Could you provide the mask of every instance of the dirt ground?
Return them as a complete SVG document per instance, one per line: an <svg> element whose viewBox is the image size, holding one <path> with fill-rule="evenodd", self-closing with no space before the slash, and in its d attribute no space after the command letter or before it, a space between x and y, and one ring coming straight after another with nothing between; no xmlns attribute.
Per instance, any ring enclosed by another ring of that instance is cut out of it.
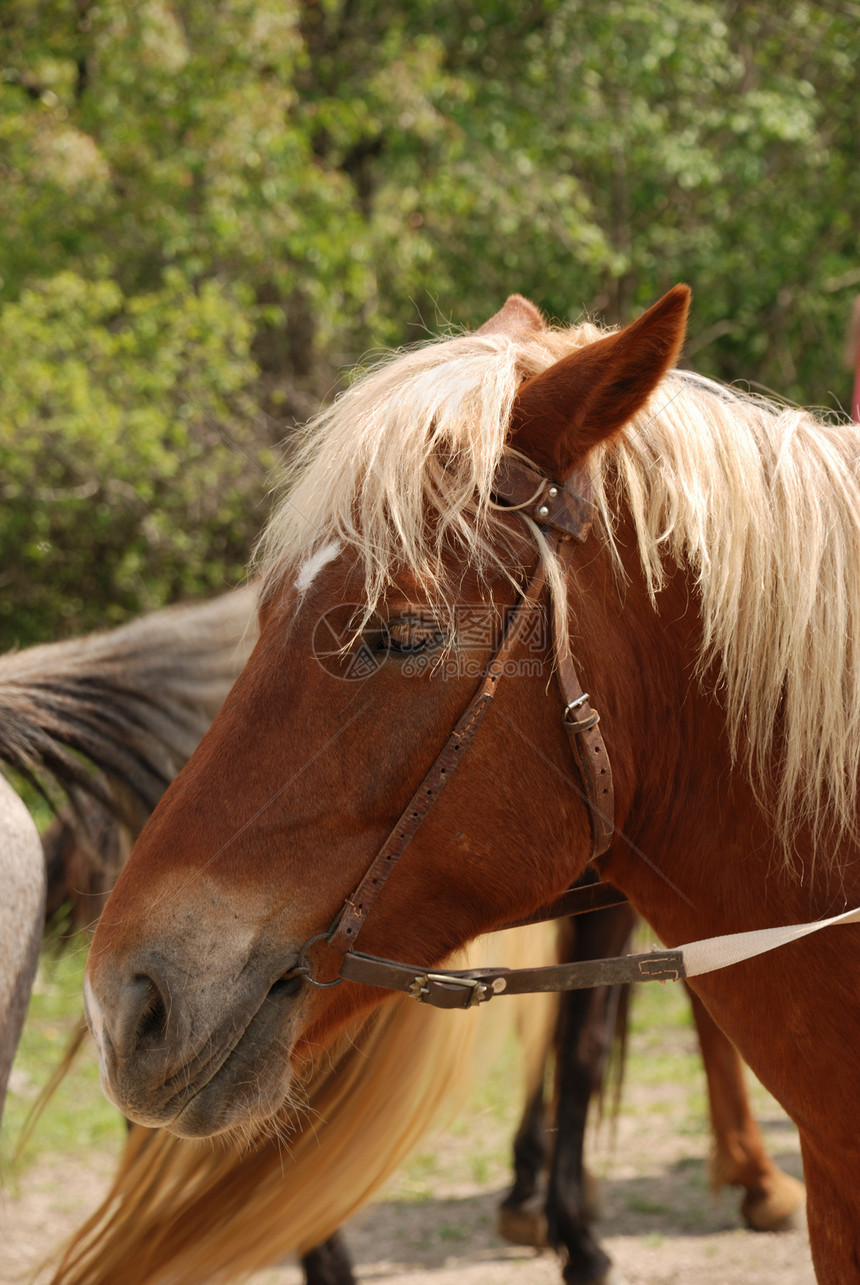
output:
<svg viewBox="0 0 860 1285"><path fill-rule="evenodd" d="M591 1142L590 1162L601 1181L602 1212L597 1230L615 1265L613 1285L730 1285L815 1285L805 1230L778 1234L754 1234L741 1229L736 1192L712 1196L707 1179L708 1136L703 1101L692 1101L698 1089L656 1079L628 1086L613 1142L605 1129ZM382 1200L365 1211L346 1229L359 1280L390 1285L556 1285L562 1278L554 1255L508 1246L495 1234L496 1211L505 1181L509 1132L487 1116L476 1121L480 1143L491 1160L475 1166L476 1130L450 1131L423 1154ZM87 1157L43 1159L23 1176L19 1190L2 1198L0 1217L0 1285L16 1285L41 1257L91 1209L111 1173L113 1158L106 1152ZM774 1102L755 1085L754 1102L771 1153L787 1172L802 1176L795 1130ZM297 1266L289 1262L257 1275L253 1285L299 1285L303 1278ZM497 1147L489 1135L502 1130Z"/></svg>
<svg viewBox="0 0 860 1285"><path fill-rule="evenodd" d="M612 1285L675 1285L692 1281L699 1285L815 1285L806 1233L756 1234L740 1229L734 1192L714 1198L708 1193L703 1160L684 1155L667 1162L654 1155L652 1163L614 1164L602 1184L603 1211L597 1230L615 1265ZM348 1229L349 1243L360 1281L399 1285L558 1285L561 1270L553 1254L509 1247L495 1233L496 1211L502 1188L484 1189L475 1184L450 1190L443 1182L434 1198L420 1201L384 1200L364 1211ZM19 1199L3 1201L1 1285L17 1283L59 1237L72 1229L93 1204L110 1172L110 1157L102 1156L86 1162L52 1161L33 1170ZM300 1285L304 1277L295 1264L258 1274L253 1285ZM800 1175L795 1142L786 1128L785 1148L774 1151L784 1169Z"/></svg>

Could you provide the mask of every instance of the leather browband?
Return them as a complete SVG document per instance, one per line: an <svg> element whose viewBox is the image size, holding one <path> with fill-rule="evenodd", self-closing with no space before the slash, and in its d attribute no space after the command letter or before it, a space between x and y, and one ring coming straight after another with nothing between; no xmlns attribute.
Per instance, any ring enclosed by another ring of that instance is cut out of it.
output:
<svg viewBox="0 0 860 1285"><path fill-rule="evenodd" d="M563 536L570 536L581 543L587 538L594 520L595 508L590 498L591 484L589 476L583 470L575 470L565 483L553 481L534 467L514 456L505 455L497 468L493 484L493 498Z"/></svg>

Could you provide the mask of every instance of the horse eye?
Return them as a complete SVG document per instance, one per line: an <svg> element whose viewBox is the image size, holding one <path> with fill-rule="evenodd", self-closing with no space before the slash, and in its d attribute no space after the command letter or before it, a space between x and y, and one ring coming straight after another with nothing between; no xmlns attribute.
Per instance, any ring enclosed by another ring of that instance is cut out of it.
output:
<svg viewBox="0 0 860 1285"><path fill-rule="evenodd" d="M389 622L384 633L388 651L396 655L412 655L441 645L445 637L439 630L435 622L414 617L405 617Z"/></svg>

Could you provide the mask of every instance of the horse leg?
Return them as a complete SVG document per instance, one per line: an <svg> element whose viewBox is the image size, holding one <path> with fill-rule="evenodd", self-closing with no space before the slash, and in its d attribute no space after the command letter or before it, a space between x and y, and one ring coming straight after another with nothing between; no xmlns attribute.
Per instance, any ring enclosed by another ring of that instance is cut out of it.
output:
<svg viewBox="0 0 860 1285"><path fill-rule="evenodd" d="M565 998L561 1016L561 1035L558 1052L557 1131L547 1195L547 1222L549 1239L555 1248L566 1255L562 1278L571 1285L598 1285L608 1279L611 1261L591 1233L586 1195L583 1157L585 1130L590 1099L597 1084L595 1073L596 1033L606 1024L610 992L608 987L595 991L577 991Z"/></svg>
<svg viewBox="0 0 860 1285"><path fill-rule="evenodd" d="M343 1234L336 1230L332 1235L301 1258L301 1264L305 1273L306 1285L357 1285Z"/></svg>
<svg viewBox="0 0 860 1285"><path fill-rule="evenodd" d="M612 1262L590 1231L591 1211L583 1160L586 1121L591 1095L602 1085L614 1031L619 988L600 987L590 991L573 992L566 996L561 1009L557 1064L557 1129L547 1197L547 1221L551 1244L567 1253L562 1276L567 1285L601 1285L608 1280ZM570 958L575 961L615 956L626 948L636 917L629 906L622 905L577 919Z"/></svg>
<svg viewBox="0 0 860 1285"><path fill-rule="evenodd" d="M800 1182L780 1170L766 1152L759 1127L751 1112L744 1080L743 1064L737 1050L714 1021L698 996L687 987L691 1003L707 1079L714 1148L711 1172L713 1186L735 1185L747 1189L740 1208L744 1221L752 1230L767 1231L785 1230L796 1225L796 1215L803 1210L805 1190Z"/></svg>
<svg viewBox="0 0 860 1285"><path fill-rule="evenodd" d="M511 1243L543 1248L549 1246L541 1178L545 1169L547 1153L546 1109L544 1097L544 1086L541 1080L529 1098L514 1140L514 1184L500 1206L497 1225L499 1234Z"/></svg>

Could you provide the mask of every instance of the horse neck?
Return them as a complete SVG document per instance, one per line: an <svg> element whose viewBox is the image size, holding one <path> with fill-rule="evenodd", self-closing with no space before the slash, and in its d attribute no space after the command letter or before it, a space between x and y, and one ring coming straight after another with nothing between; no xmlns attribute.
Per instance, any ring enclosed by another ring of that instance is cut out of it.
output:
<svg viewBox="0 0 860 1285"><path fill-rule="evenodd" d="M621 570L607 551L583 550L571 582L572 649L581 681L598 709L614 776L617 823L626 830L644 825L649 814L674 810L678 779L689 769L691 742L700 730L703 711L691 706L691 696L698 695L694 673L702 631L690 587L682 571L669 574L655 610L640 569L634 535L623 527L618 533L618 545L622 552Z"/></svg>
<svg viewBox="0 0 860 1285"><path fill-rule="evenodd" d="M769 806L752 784L746 766L730 747L717 667L700 670L702 632L693 577L680 568L669 574L655 604L651 603L638 566L634 541L622 530L626 578L620 593L590 569L591 585L578 577L591 608L590 626L575 643L585 685L598 694L602 725L615 778L618 836L600 866L603 875L620 885L667 945L715 934L808 919L837 911L860 900L860 874L855 893L850 890L850 871L827 870L827 853L816 853L808 827L797 825L789 852L780 845ZM773 753L775 769L779 758L778 746Z"/></svg>
<svg viewBox="0 0 860 1285"><path fill-rule="evenodd" d="M595 695L615 780L617 837L599 865L604 875L619 884L657 931L668 939L690 928L704 893L700 857L704 849L735 843L734 831L762 837L760 812L748 792L739 791L725 729L725 714L705 675L700 681L696 668L702 634L694 587L682 568L669 572L656 604L651 601L639 565L634 536L622 527L618 532L624 567L623 580L608 556L595 557L577 571L574 586L575 649L583 685Z"/></svg>

